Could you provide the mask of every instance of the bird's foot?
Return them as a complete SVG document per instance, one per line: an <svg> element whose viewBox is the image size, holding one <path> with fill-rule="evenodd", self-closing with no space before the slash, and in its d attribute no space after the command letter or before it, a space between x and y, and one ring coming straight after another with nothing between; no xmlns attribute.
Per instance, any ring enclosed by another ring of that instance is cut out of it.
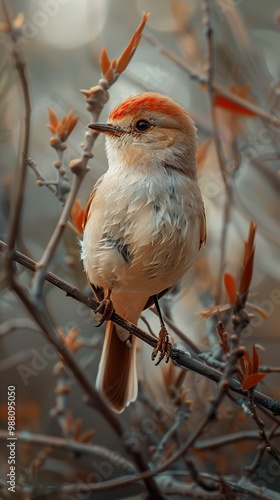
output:
<svg viewBox="0 0 280 500"><path fill-rule="evenodd" d="M170 341L168 332L165 326L161 326L157 343L157 345L153 350L151 358L154 362L159 352L160 353L158 359L158 360L155 364L155 366L159 365L160 362L165 358L166 363L168 362L170 357L172 346Z"/></svg>
<svg viewBox="0 0 280 500"><path fill-rule="evenodd" d="M96 322L96 326L98 327L102 325L104 321L109 320L114 312L114 309L112 301L110 298L111 297L107 297L102 300L98 306L95 311L95 314L100 314L101 318Z"/></svg>

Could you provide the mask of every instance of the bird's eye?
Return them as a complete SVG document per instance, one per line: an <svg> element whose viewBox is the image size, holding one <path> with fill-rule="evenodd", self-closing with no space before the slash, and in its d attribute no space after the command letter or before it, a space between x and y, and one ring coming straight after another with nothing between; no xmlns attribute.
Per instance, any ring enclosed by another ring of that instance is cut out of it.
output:
<svg viewBox="0 0 280 500"><path fill-rule="evenodd" d="M151 127L151 125L148 121L144 120L139 120L138 122L137 120L135 127L137 131L142 132L143 132L147 130Z"/></svg>

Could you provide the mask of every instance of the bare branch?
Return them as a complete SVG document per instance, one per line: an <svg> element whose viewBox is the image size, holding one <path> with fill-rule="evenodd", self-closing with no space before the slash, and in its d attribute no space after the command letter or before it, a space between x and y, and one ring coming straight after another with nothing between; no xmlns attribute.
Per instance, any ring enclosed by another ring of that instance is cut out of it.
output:
<svg viewBox="0 0 280 500"><path fill-rule="evenodd" d="M205 364L193 357L189 353L179 349L173 348L172 350L171 357L175 363L183 368L190 369L218 383L221 381L222 375L219 371ZM63 291L69 296L85 305L94 311L98 308L99 303L92 298L85 295L76 288L60 278L53 273L48 273L44 279ZM142 340L154 348L157 342L155 338L115 313L112 314L111 320ZM280 415L280 402L263 394L258 391L254 391L254 401L270 411L275 415ZM31 259L18 252L14 253L14 260L34 272L37 264ZM232 378L229 382L229 388L234 391L246 397L246 395L242 389L241 384L236 380ZM7 246L4 242L0 241L0 251L5 253Z"/></svg>
<svg viewBox="0 0 280 500"><path fill-rule="evenodd" d="M243 107L247 109L256 115L260 117L265 121L271 124L280 127L280 120L275 116L265 110L241 97L233 93L221 84L214 80L212 83L214 91L227 98L234 103ZM199 82L203 84L207 84L207 76L191 66L186 62L182 59L174 54L163 46L154 36L149 33L142 36L161 53L183 70L189 74L190 78Z"/></svg>
<svg viewBox="0 0 280 500"><path fill-rule="evenodd" d="M40 446L50 446L54 449L64 450L67 452L79 453L85 455L96 456L103 459L108 460L114 465L122 469L127 473L133 473L137 472L133 463L116 452L112 452L108 449L102 446L82 443L71 439L65 439L53 436L32 433L28 431L22 431L17 433L17 438L19 441L26 442L33 445ZM8 431L0 430L0 438L5 439L9 436Z"/></svg>
<svg viewBox="0 0 280 500"><path fill-rule="evenodd" d="M9 27L9 32L12 49L12 56L15 62L15 66L18 74L24 106L24 114L25 112L24 124L21 124L20 131L20 137L19 146L21 153L18 157L18 163L16 169L14 180L13 194L14 200L11 209L11 219L8 238L8 250L6 254L6 274L8 282L12 284L14 271L13 262L13 254L18 236L21 218L22 208L23 202L27 168L27 159L29 154L30 134L30 126L31 108L28 83L26 73L26 66L18 39L18 35L14 36L12 24L6 4L5 0L2 0L2 5L6 20Z"/></svg>

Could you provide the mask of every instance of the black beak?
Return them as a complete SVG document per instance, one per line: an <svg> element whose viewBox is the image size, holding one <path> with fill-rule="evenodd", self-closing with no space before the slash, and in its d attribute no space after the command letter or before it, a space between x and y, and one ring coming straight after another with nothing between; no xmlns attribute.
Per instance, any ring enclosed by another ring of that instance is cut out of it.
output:
<svg viewBox="0 0 280 500"><path fill-rule="evenodd" d="M105 123L94 122L89 124L88 127L98 132L110 135L120 136L122 134L127 132L119 127L116 127L112 125Z"/></svg>

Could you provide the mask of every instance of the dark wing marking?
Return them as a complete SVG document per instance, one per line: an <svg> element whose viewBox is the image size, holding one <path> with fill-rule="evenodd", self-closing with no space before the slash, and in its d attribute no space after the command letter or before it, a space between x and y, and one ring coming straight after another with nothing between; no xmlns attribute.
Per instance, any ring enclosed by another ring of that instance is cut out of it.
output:
<svg viewBox="0 0 280 500"><path fill-rule="evenodd" d="M143 310L148 309L148 308L153 306L154 304L154 296L150 296ZM165 295L172 287L170 287L157 294L157 298L159 299Z"/></svg>
<svg viewBox="0 0 280 500"><path fill-rule="evenodd" d="M97 301L100 302L104 299L104 292L103 288L97 287L92 283L88 280L90 286L92 290Z"/></svg>
<svg viewBox="0 0 280 500"><path fill-rule="evenodd" d="M109 235L107 233L103 235L102 240L102 244L105 246L116 249L121 255L125 262L128 264L131 262L131 255L129 250L129 246L125 244L122 238L114 238Z"/></svg>
<svg viewBox="0 0 280 500"><path fill-rule="evenodd" d="M206 243L207 235L206 218L205 213L205 209L203 205L203 209L201 213L201 218L200 235L200 247L198 248L201 248L202 244L205 245Z"/></svg>

